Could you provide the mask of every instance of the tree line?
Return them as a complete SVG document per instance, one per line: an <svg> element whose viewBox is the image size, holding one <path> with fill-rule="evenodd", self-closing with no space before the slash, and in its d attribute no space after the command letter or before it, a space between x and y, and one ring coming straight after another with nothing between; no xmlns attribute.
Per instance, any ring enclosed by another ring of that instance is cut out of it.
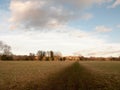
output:
<svg viewBox="0 0 120 90"><path fill-rule="evenodd" d="M11 47L10 46L6 44L1 41L0 42L0 60L12 60L13 59L12 56Z"/></svg>
<svg viewBox="0 0 120 90"><path fill-rule="evenodd" d="M58 61L56 60L62 60L62 54L59 52L55 52L51 50L52 51L46 51L38 50L36 54L32 53L29 53L29 55L12 55L14 61L15 60L19 61L23 60L30 61L28 60L36 61L34 60L39 61L56 61L54 60Z"/></svg>
<svg viewBox="0 0 120 90"><path fill-rule="evenodd" d="M41 61L67 61L65 60L74 61L120 61L120 57L105 57L107 58L103 57L91 57L77 56L65 56L63 57L61 53L62 52L57 52L50 50L52 51L46 51L38 50L36 54L32 53L29 53L29 55L16 55L12 54L11 49L11 47L10 46L6 44L1 41L0 42L0 60L7 61L23 61L21 60L26 61L24 60L29 61L36 61L34 60Z"/></svg>
<svg viewBox="0 0 120 90"><path fill-rule="evenodd" d="M11 49L11 47L10 46L6 44L1 41L0 42L0 60L5 60L3 61L7 60L5 61L12 60L19 60L17 61L24 60L35 60L44 61L42 60L47 61L62 60L64 60L62 58L62 54L59 52L55 52L51 50L52 51L47 51L37 50L39 51L35 54L33 53L29 53L29 55L16 55L12 54Z"/></svg>

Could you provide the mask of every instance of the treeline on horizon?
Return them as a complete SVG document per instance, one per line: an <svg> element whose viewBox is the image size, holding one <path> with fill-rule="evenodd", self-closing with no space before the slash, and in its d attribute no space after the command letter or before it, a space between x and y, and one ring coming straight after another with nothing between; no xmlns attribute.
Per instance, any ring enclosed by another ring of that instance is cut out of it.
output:
<svg viewBox="0 0 120 90"><path fill-rule="evenodd" d="M39 50L37 53L38 54L31 53L28 55L16 55L10 54L8 55L4 54L0 54L0 60L5 61L120 61L120 57L91 57L77 56L62 56L62 54L60 52L46 51L47 52Z"/></svg>
<svg viewBox="0 0 120 90"><path fill-rule="evenodd" d="M55 52L51 50L52 51L47 51L37 50L39 51L35 54L33 53L29 53L29 55L16 55L12 54L11 49L11 47L9 45L5 44L1 41L0 42L0 60L7 61L67 61L65 60L74 61L120 61L120 57L105 57L107 58L103 57L92 57L76 56L62 56L61 52Z"/></svg>

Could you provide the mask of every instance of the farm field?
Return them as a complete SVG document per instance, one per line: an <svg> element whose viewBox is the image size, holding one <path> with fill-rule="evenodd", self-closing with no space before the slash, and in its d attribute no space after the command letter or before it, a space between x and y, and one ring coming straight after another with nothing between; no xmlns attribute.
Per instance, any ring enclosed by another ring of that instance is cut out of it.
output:
<svg viewBox="0 0 120 90"><path fill-rule="evenodd" d="M78 62L66 61L40 61L42 62L36 61L9 61L3 62L5 61L0 61L0 90L120 90L120 62L114 61L82 61Z"/></svg>
<svg viewBox="0 0 120 90"><path fill-rule="evenodd" d="M86 88L87 86L87 90L120 90L120 62L114 61L89 61L85 62L80 62L81 67L85 70L82 71L86 73L86 74L81 73L83 74L83 80L86 79L87 79L85 83L87 83Z"/></svg>

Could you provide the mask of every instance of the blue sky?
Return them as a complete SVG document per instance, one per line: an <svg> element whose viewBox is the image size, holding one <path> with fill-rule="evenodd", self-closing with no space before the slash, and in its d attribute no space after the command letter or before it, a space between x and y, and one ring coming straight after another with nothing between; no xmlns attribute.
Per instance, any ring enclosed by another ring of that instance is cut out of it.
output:
<svg viewBox="0 0 120 90"><path fill-rule="evenodd" d="M12 46L12 52L15 54L29 54L29 52L33 52L36 53L38 49L39 50L49 50L60 51L65 55L74 55L95 56L120 56L120 18L119 19L120 13L120 0L97 0L99 1L93 0L65 0L67 1L61 0L33 0L0 0L0 40Z"/></svg>

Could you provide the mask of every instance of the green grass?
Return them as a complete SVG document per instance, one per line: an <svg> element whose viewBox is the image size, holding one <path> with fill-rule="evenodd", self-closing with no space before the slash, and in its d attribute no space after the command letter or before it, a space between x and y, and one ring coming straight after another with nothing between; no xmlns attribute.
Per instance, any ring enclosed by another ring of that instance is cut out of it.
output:
<svg viewBox="0 0 120 90"><path fill-rule="evenodd" d="M1 60L0 65L0 90L120 90L120 62L104 61L89 61L73 62L67 61L63 62L57 61L46 62L32 61L24 61L2 62Z"/></svg>

